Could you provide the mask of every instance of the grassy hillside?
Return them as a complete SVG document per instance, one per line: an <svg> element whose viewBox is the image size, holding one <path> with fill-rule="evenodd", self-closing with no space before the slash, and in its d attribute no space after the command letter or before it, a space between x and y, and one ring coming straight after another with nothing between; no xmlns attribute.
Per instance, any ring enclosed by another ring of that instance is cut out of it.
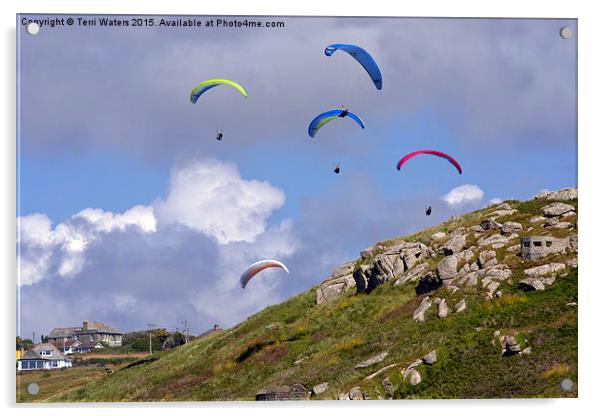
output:
<svg viewBox="0 0 602 416"><path fill-rule="evenodd" d="M389 394L396 398L493 398L516 397L575 397L577 393L577 308L570 303L577 302L578 269L572 269L543 291L524 292L517 286L525 267L564 259L562 254L526 264L517 260L502 248L497 255L500 260L506 258L513 271L512 277L502 283L503 297L489 299L475 286L451 294L444 286L429 295L445 298L450 307L465 297L468 309L461 313L452 313L445 319L436 318L436 307L428 310L426 322L415 322L411 315L423 299L415 293L415 284L395 285L390 281L378 287L368 295L350 290L340 297L319 305L315 304L315 288L257 313L235 327L170 350L158 353L59 396L52 397L52 401L151 401L174 400L252 400L260 389L300 383L309 389L320 383L329 382L328 389L316 398L333 399L357 385L370 399L387 398L382 382L387 377L391 384ZM479 224L480 218L492 210L487 208L402 239L421 242L434 232ZM525 234L530 233L528 219L551 201L534 200L526 202L509 201L517 211L507 219L525 224ZM416 369L422 374L422 383L412 386L399 370L436 348L439 360L432 366L422 365ZM514 335L531 348L531 355L502 356L495 331ZM388 354L382 362L363 369L353 368L360 362L386 350ZM570 392L559 387L564 378L569 378L576 384ZM545 230L539 226L538 233L565 236L567 230ZM364 378L390 364L398 364L369 380Z"/></svg>
<svg viewBox="0 0 602 416"><path fill-rule="evenodd" d="M66 392L79 388L86 383L104 376L106 372L105 368L93 367L77 368L26 372L18 376L16 386L17 391L16 402L21 403L44 402L55 399ZM34 395L28 393L26 387L32 383L39 385L39 392Z"/></svg>

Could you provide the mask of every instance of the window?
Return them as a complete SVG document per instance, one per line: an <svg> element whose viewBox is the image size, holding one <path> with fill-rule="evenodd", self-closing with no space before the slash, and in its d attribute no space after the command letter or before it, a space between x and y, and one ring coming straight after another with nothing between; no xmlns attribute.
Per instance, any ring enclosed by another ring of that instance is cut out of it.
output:
<svg viewBox="0 0 602 416"><path fill-rule="evenodd" d="M52 360L52 367L56 368L57 366L58 368L58 361L54 360L53 362Z"/></svg>
<svg viewBox="0 0 602 416"><path fill-rule="evenodd" d="M52 350L42 350L41 352L41 356L52 356Z"/></svg>
<svg viewBox="0 0 602 416"><path fill-rule="evenodd" d="M35 361L35 368L37 368L42 369L44 366L44 362L40 360L39 361Z"/></svg>
<svg viewBox="0 0 602 416"><path fill-rule="evenodd" d="M542 246L542 242L540 241L536 241L532 244L537 247L541 247Z"/></svg>

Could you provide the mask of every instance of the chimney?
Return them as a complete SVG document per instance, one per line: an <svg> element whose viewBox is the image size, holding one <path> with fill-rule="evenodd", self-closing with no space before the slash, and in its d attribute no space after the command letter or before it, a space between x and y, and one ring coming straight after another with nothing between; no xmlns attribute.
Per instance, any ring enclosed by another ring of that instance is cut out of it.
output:
<svg viewBox="0 0 602 416"><path fill-rule="evenodd" d="M85 320L83 322L83 331L88 331L88 322L89 321Z"/></svg>

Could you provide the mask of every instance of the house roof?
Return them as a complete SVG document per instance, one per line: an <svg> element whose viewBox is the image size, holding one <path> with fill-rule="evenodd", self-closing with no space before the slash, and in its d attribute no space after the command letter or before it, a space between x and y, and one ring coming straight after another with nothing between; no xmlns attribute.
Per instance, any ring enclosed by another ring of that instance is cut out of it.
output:
<svg viewBox="0 0 602 416"><path fill-rule="evenodd" d="M41 343L28 350L21 358L21 360L33 359L38 360L69 360L69 358L65 357L53 344L49 343ZM51 350L51 356L42 356L41 353L42 350Z"/></svg>
<svg viewBox="0 0 602 416"><path fill-rule="evenodd" d="M74 347L75 349L90 348L94 348L98 345L100 344L102 347L102 343L100 342L84 342Z"/></svg>
<svg viewBox="0 0 602 416"><path fill-rule="evenodd" d="M67 327L65 328L55 328L49 333L48 337L51 338L67 338L72 337L73 333L77 331L83 329L80 327Z"/></svg>
<svg viewBox="0 0 602 416"><path fill-rule="evenodd" d="M83 327L75 327L55 328L49 333L48 338L71 338L75 334L101 333L116 334L122 335L123 333L120 331L99 321L95 321L88 323L88 329L84 331Z"/></svg>
<svg viewBox="0 0 602 416"><path fill-rule="evenodd" d="M82 343L78 340L74 339L69 339L62 341L64 340L51 341L49 342L59 349L64 347L67 348L75 344L78 345L76 344Z"/></svg>

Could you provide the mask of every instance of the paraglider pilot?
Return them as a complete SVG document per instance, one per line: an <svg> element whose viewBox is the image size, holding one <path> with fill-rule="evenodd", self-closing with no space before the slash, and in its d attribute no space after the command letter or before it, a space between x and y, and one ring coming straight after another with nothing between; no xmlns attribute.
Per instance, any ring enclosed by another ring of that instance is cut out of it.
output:
<svg viewBox="0 0 602 416"><path fill-rule="evenodd" d="M341 112L338 116L338 117L342 118L346 117L349 113L349 109L347 108L343 108Z"/></svg>
<svg viewBox="0 0 602 416"><path fill-rule="evenodd" d="M334 171L335 174L339 174L341 169L340 166L341 165L337 162L335 166Z"/></svg>
<svg viewBox="0 0 602 416"><path fill-rule="evenodd" d="M222 130L218 130L217 133L216 140L221 141L223 137L223 132Z"/></svg>
<svg viewBox="0 0 602 416"><path fill-rule="evenodd" d="M431 206L428 206L427 210L426 208L426 215L429 216L431 215L432 211L432 210Z"/></svg>

